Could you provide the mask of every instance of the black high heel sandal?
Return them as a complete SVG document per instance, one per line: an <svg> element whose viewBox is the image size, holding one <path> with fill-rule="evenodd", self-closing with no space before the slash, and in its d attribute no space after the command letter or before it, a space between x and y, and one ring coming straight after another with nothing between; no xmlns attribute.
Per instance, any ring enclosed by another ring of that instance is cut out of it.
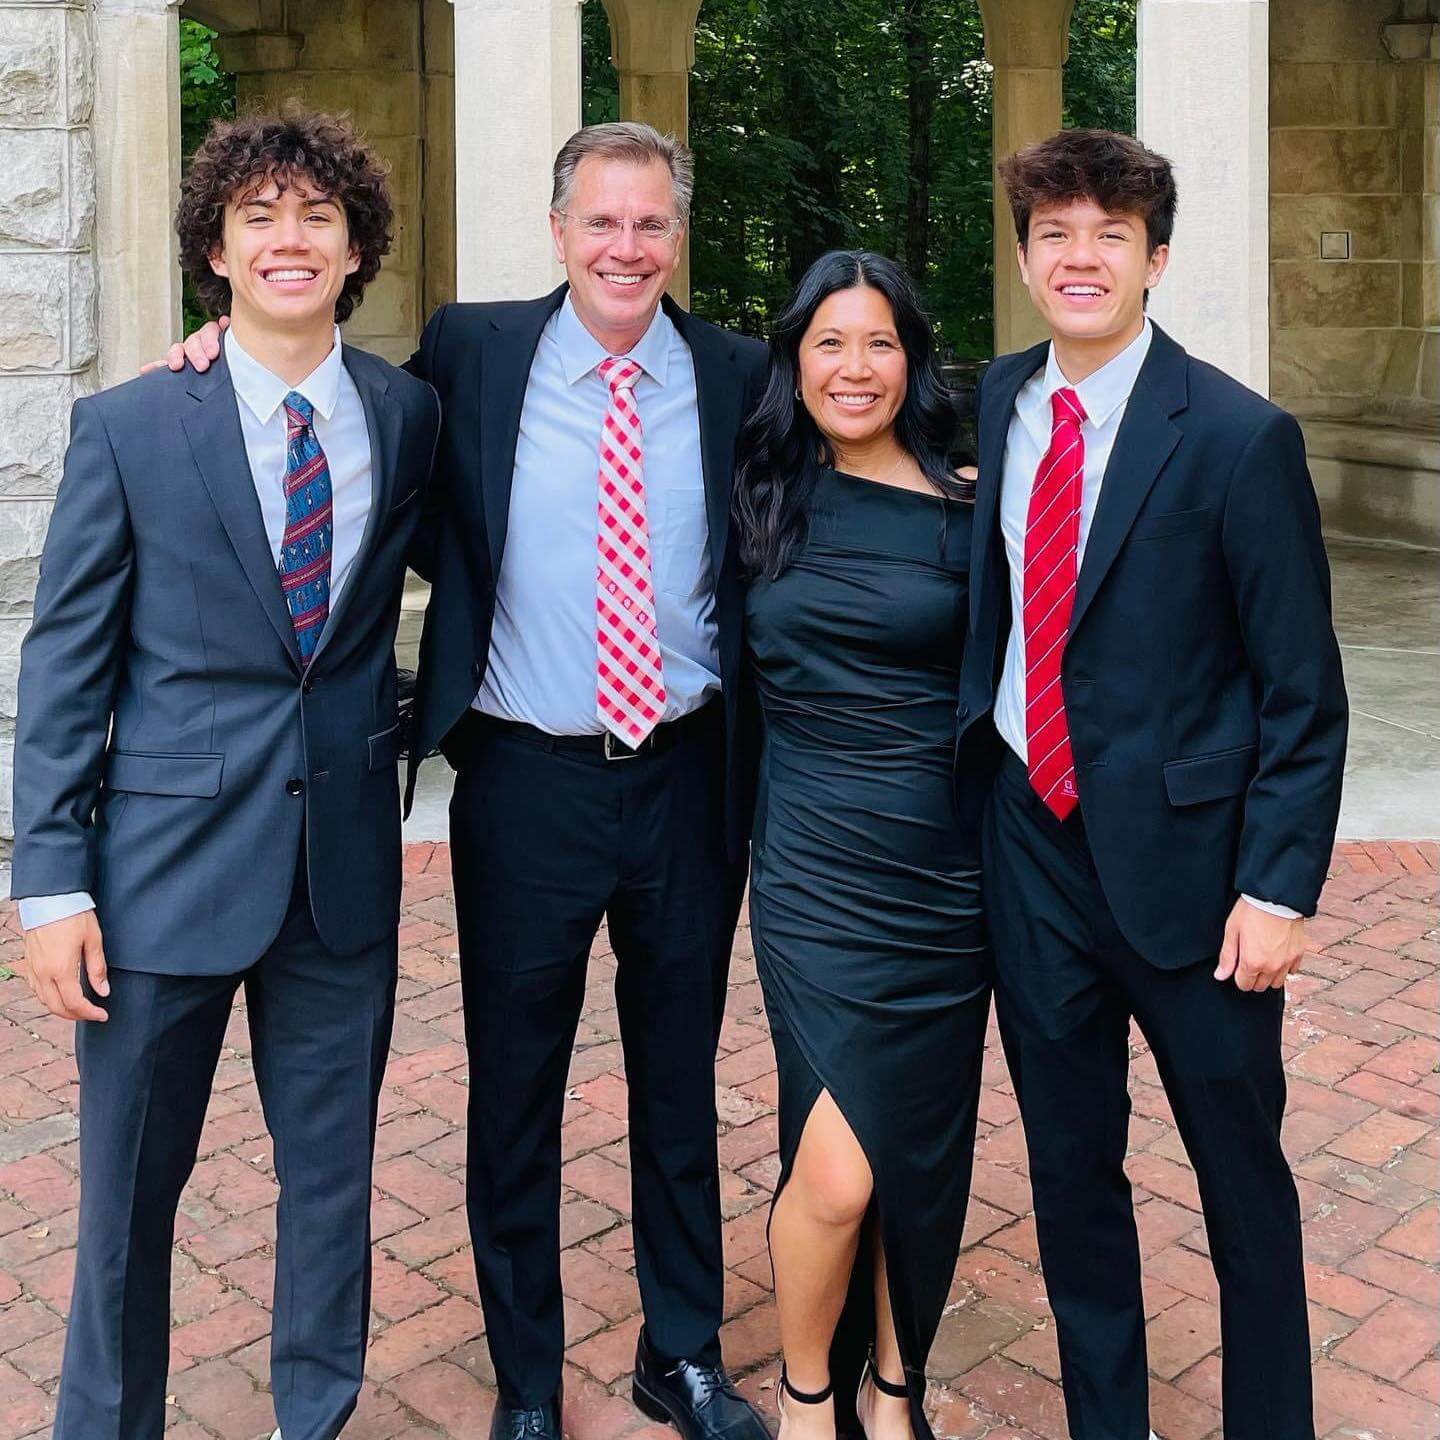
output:
<svg viewBox="0 0 1440 1440"><path fill-rule="evenodd" d="M867 1379L877 1392L898 1399L909 1399L909 1392L906 1384L888 1381L879 1372L873 1347L866 1358L857 1392L856 1403L857 1415L861 1398Z"/></svg>
<svg viewBox="0 0 1440 1440"><path fill-rule="evenodd" d="M777 1409L783 1418L786 1398L805 1405L817 1405L822 1404L833 1396L833 1382L825 1386L822 1390L814 1392L803 1392L798 1390L790 1383L786 1369L782 1363L779 1384Z"/></svg>

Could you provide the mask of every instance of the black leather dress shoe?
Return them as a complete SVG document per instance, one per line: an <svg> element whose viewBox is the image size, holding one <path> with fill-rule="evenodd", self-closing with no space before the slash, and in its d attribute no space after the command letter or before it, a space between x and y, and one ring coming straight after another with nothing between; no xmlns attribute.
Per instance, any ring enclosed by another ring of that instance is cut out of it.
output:
<svg viewBox="0 0 1440 1440"><path fill-rule="evenodd" d="M558 1391L554 1398L540 1406L529 1408L513 1407L498 1399L489 1430L490 1440L562 1440L561 1417L561 1398Z"/></svg>
<svg viewBox="0 0 1440 1440"><path fill-rule="evenodd" d="M637 1343L633 1391L634 1404L651 1419L674 1425L686 1440L771 1440L762 1418L734 1388L722 1365L685 1359L671 1360L659 1356L651 1349L643 1329Z"/></svg>

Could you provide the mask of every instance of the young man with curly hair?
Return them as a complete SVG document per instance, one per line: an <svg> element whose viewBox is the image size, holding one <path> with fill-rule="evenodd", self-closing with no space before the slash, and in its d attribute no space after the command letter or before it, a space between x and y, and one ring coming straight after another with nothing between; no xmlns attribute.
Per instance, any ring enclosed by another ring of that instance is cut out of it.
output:
<svg viewBox="0 0 1440 1440"><path fill-rule="evenodd" d="M31 986L52 1014L78 1022L81 1198L76 1276L54 1433L58 1440L159 1440L165 1427L170 1270L177 1202L195 1162L209 1095L237 989L245 987L255 1071L279 1177L271 1387L284 1440L333 1440L353 1410L361 1384L369 1307L369 1201L376 1109L393 1017L400 880L397 700L393 650L405 564L439 430L439 404L430 386L341 341L338 326L354 310L389 246L394 218L382 162L341 120L297 112L249 117L212 127L183 183L177 221L183 263L206 303L233 316L220 361L205 374L159 371L77 402L19 677L13 874Z"/></svg>
<svg viewBox="0 0 1440 1440"><path fill-rule="evenodd" d="M996 361L983 379L969 643L959 717L962 762L992 747L1000 756L983 835L984 894L994 957L997 1015L1028 1143L1040 1256L1055 1321L1070 1434L1077 1440L1146 1440L1149 1426L1141 1257L1127 1176L1129 1035L1134 1021L1147 1041L1196 1176L1219 1294L1226 1436L1313 1440L1308 1329L1297 1195L1279 1139L1286 1092L1281 1041L1285 977L1299 966L1336 833L1348 714L1331 614L1328 567L1300 429L1292 417L1184 350L1146 317L1145 297L1165 271L1177 196L1170 164L1127 135L1070 130L1020 150L999 167L1016 223L1020 271L1051 339Z"/></svg>

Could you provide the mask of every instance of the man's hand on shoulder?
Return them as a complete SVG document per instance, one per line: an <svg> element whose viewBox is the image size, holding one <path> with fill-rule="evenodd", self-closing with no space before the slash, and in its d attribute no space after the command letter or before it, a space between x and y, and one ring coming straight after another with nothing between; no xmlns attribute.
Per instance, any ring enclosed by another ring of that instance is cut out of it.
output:
<svg viewBox="0 0 1440 1440"><path fill-rule="evenodd" d="M24 969L33 993L52 1014L68 1020L105 1022L108 1014L86 997L80 980L82 966L94 993L107 997L109 988L101 933L94 909L27 930L24 935Z"/></svg>
<svg viewBox="0 0 1440 1440"><path fill-rule="evenodd" d="M205 372L220 353L222 332L230 325L229 317L223 315L216 321L208 321L198 330L186 336L183 341L172 344L164 358L148 362L141 367L141 374L163 367L175 372L183 370L187 363L198 372Z"/></svg>
<svg viewBox="0 0 1440 1440"><path fill-rule="evenodd" d="M1242 896L1238 898L1227 921L1218 964L1213 977L1222 982L1233 979L1237 988L1247 991L1283 987L1286 977L1299 970L1305 953L1305 922L1303 917L1291 918L1273 914L1261 909Z"/></svg>

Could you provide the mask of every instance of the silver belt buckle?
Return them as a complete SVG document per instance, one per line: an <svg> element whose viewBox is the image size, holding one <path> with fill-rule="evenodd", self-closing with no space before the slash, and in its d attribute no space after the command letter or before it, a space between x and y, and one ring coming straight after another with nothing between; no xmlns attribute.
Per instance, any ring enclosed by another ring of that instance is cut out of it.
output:
<svg viewBox="0 0 1440 1440"><path fill-rule="evenodd" d="M630 749L617 740L613 733L607 729L603 734L603 756L608 761L618 761L631 760L637 757L640 752L640 748ZM651 737L647 736L646 741Z"/></svg>

